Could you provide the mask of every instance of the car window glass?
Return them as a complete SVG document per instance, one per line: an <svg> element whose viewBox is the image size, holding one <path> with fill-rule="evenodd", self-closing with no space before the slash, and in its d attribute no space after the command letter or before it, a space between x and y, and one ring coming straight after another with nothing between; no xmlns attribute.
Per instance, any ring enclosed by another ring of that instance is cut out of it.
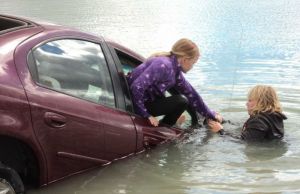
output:
<svg viewBox="0 0 300 194"><path fill-rule="evenodd" d="M129 72L130 72L136 67L142 63L142 62L134 58L119 50L115 49L118 57L122 66L123 71L126 76Z"/></svg>
<svg viewBox="0 0 300 194"><path fill-rule="evenodd" d="M99 44L81 40L71 39L65 39L61 40L57 40L46 43L33 50L33 55L38 75L35 81L48 88L90 101L106 105L111 107L115 107L115 102L111 79L104 55Z"/></svg>

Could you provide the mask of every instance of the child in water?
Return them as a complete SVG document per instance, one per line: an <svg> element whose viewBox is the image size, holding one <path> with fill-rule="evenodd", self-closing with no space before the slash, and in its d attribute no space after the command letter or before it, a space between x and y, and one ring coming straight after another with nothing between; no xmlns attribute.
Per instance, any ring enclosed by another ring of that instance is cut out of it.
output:
<svg viewBox="0 0 300 194"><path fill-rule="evenodd" d="M248 96L248 100L246 104L249 116L250 116L244 125L241 134L241 139L248 141L260 141L276 139L281 139L284 135L284 127L283 120L288 118L282 113L282 109L277 95L275 89L270 86L262 85L257 85L250 90ZM224 133L223 126L218 122L211 120L209 120L208 124L212 132Z"/></svg>

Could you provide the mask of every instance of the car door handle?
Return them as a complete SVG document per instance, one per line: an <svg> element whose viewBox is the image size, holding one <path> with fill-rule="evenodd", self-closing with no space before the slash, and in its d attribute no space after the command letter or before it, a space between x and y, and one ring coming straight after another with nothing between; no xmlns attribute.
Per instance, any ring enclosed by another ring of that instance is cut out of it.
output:
<svg viewBox="0 0 300 194"><path fill-rule="evenodd" d="M51 127L57 128L61 128L65 126L66 125L66 121L67 121L65 117L59 114L51 112L46 112L44 115L44 117L45 123Z"/></svg>

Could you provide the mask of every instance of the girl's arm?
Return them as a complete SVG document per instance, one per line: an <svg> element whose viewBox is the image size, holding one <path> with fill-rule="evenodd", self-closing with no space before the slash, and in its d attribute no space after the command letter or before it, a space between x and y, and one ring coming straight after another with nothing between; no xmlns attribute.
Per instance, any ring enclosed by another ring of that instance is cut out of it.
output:
<svg viewBox="0 0 300 194"><path fill-rule="evenodd" d="M217 113L209 109L207 105L204 102L202 98L190 84L184 77L181 72L177 75L176 80L176 84L174 88L182 94L188 99L189 103L198 113L207 118L215 120L218 119L222 120L221 119L223 118L219 115L217 119L216 117Z"/></svg>

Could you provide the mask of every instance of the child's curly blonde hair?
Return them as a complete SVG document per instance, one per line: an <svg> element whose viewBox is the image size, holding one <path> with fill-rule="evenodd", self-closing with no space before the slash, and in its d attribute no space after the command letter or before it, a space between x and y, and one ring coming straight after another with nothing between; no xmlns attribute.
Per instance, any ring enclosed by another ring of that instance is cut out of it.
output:
<svg viewBox="0 0 300 194"><path fill-rule="evenodd" d="M275 90L273 87L265 85L257 85L251 89L248 94L248 99L257 101L255 107L251 110L250 115L255 115L261 112L282 112L282 109L280 104L279 99Z"/></svg>

